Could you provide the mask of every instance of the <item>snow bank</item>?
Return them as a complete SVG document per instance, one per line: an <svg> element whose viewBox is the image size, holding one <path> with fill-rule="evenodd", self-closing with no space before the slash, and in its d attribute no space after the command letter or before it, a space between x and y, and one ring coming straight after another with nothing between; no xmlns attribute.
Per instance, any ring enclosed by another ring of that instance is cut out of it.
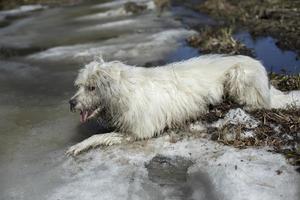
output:
<svg viewBox="0 0 300 200"><path fill-rule="evenodd" d="M224 119L221 119L211 125L214 127L220 128L227 124L234 124L232 125L242 124L246 126L244 127L251 129L256 128L259 124L259 122L240 108L236 108L238 109L232 109L225 115Z"/></svg>
<svg viewBox="0 0 300 200"><path fill-rule="evenodd" d="M111 22L101 24L88 27L78 30L81 31L93 31L98 30L109 29L121 27L126 26L131 26L138 23L138 19L124 19L126 20L122 20Z"/></svg>
<svg viewBox="0 0 300 200"><path fill-rule="evenodd" d="M127 145L115 146L103 149L96 149L91 151L76 158L68 158L63 164L64 171L63 176L65 183L58 187L48 199L110 199L108 200L120 199L207 199L208 194L213 195L215 199L234 200L253 200L262 199L266 200L281 199L297 200L299 196L297 185L298 186L300 180L299 176L292 166L288 165L282 155L269 153L262 149L253 149L241 150L235 149L202 139L185 139L176 143L171 143L168 135L159 138L141 142L137 142ZM157 154L163 155L172 158L176 156L180 156L195 163L188 169L187 180L181 183L189 193L171 192L179 189L172 184L162 185L151 181L145 165ZM206 184L211 185L209 190L203 186L204 176ZM172 193L172 197L168 196Z"/></svg>
<svg viewBox="0 0 300 200"><path fill-rule="evenodd" d="M20 15L30 12L43 9L47 8L47 6L43 6L38 4L36 5L27 5L21 6L18 8L9 10L1 11L0 12L0 16L13 16Z"/></svg>
<svg viewBox="0 0 300 200"><path fill-rule="evenodd" d="M124 9L123 6L122 8L118 8L113 10L109 10L107 11L94 14L81 17L74 19L77 21L81 21L101 19L105 19L113 17L127 16L131 15L131 13L127 13Z"/></svg>
<svg viewBox="0 0 300 200"><path fill-rule="evenodd" d="M97 4L99 5L94 5L93 8L98 8L96 9L103 8L107 8L105 9L111 8L109 9L122 6L129 1L127 0L116 0L118 1L113 1L105 3ZM130 0L130 2L134 2L139 4L148 3L149 3L149 0L148 1L146 0ZM150 5L152 5L151 3Z"/></svg>
<svg viewBox="0 0 300 200"><path fill-rule="evenodd" d="M114 59L125 61L128 63L137 64L143 64L150 61L163 59L164 57L177 49L183 40L195 32L184 29L173 29L171 30L167 30L154 34L137 34L124 36L120 38L113 39L100 43L95 43L80 45L76 45L61 47L52 48L48 50L44 51L40 53L34 54L28 57L29 59L38 60L47 60L54 61L67 60L71 62L79 62L91 60L97 56L102 55L105 59L109 60Z"/></svg>
<svg viewBox="0 0 300 200"><path fill-rule="evenodd" d="M106 19L115 17L128 16L132 15L132 13L128 12L127 13L123 6L127 1L122 1L120 2L112 2L104 4L102 4L100 8L103 8L103 6L107 8L111 8L109 10L100 12L95 14L88 15L76 18L75 20L78 21L84 21L93 20ZM147 10L154 10L155 8L153 1L148 1L150 2L143 2L139 4L141 5L145 5ZM110 6L114 5L113 6L113 7ZM117 7L118 6L120 7Z"/></svg>

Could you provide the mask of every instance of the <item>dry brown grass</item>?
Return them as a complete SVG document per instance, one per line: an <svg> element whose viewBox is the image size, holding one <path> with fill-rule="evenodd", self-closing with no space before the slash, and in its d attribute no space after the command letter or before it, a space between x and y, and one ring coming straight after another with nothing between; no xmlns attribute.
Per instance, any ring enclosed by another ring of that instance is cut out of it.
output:
<svg viewBox="0 0 300 200"><path fill-rule="evenodd" d="M205 53L217 53L235 55L243 54L244 55L253 55L252 51L245 46L245 45L238 41L233 38L232 33L233 33L233 29L232 28L224 27L223 28L217 27L213 28L211 27L206 27L199 30L199 35L192 36L186 40L192 47L199 48L200 52Z"/></svg>
<svg viewBox="0 0 300 200"><path fill-rule="evenodd" d="M219 129L215 128L208 129L208 131L211 135L211 139L227 145L233 146L237 148L246 148L250 146L268 146L272 151L284 154L288 159L289 162L294 165L300 165L300 109L291 107L288 109L273 109L269 110L261 109L249 112L250 115L260 122L257 128L251 129L242 124L237 125L227 124ZM214 107L205 115L201 117L201 120L210 124L225 117L228 110L243 106L237 104L230 100L225 100L224 102ZM242 137L243 133L247 131L253 131L253 137Z"/></svg>

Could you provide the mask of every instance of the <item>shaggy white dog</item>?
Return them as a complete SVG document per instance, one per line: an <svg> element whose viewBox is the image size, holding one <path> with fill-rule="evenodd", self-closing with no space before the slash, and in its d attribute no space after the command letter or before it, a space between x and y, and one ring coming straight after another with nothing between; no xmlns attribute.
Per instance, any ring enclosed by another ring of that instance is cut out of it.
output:
<svg viewBox="0 0 300 200"><path fill-rule="evenodd" d="M109 145L121 143L124 134L132 136L136 139L143 139L150 138L163 132L165 128L177 127L184 124L187 120L195 119L208 110L208 106L220 103L225 94L235 99L237 103L245 105L246 109L261 108L274 108L283 107L292 102L291 95L284 94L270 86L266 71L260 62L247 56L208 55L190 59L185 61L169 64L165 66L148 68L129 66L118 61L106 62L102 60L89 63L80 72L75 82L78 89L77 93L70 99L71 110L80 112L82 123L93 117L103 116L111 122L117 132L95 135L72 147L66 152L71 155L76 155L86 149L100 145ZM298 107L300 102L296 102Z"/></svg>

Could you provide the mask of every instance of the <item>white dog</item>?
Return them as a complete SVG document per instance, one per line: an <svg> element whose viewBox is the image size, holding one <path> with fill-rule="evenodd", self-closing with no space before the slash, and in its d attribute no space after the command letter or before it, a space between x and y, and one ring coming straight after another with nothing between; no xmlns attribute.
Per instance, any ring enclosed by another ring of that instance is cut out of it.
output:
<svg viewBox="0 0 300 200"><path fill-rule="evenodd" d="M132 136L136 139L143 139L150 138L163 132L165 128L177 127L184 124L187 120L195 119L208 110L208 106L220 103L225 94L235 99L237 103L242 104L248 109L285 107L291 100L291 96L283 93L270 86L266 71L260 62L247 56L208 55L190 59L185 61L169 64L165 66L148 68L129 66L118 61L107 62L101 61L95 61L88 64L80 72L75 82L78 89L77 93L70 99L71 110L80 112L82 122L101 114L113 124L117 132L95 135L70 148L67 153L71 155L76 155L86 149L100 145L109 145L121 143L124 134Z"/></svg>

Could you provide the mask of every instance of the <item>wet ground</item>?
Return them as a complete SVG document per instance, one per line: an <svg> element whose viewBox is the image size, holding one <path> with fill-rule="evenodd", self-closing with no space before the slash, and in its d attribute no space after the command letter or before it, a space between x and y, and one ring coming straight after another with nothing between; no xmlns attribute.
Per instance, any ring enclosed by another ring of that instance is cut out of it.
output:
<svg viewBox="0 0 300 200"><path fill-rule="evenodd" d="M64 152L68 147L103 129L92 122L85 125L79 125L79 117L70 113L67 102L74 90L72 85L78 71L83 65L101 54L107 60L118 59L130 64L148 66L167 63L197 56L199 51L186 45L185 38L196 33L181 23L185 20L194 23L206 24L213 23L211 19L180 7L175 7L173 12L165 12L161 18L157 18L152 2L144 2L148 9L139 15L133 15L123 11L123 1L112 2L93 1L70 7L44 8L20 14L0 12L0 21L3 22L0 31L0 147L0 200L13 199L36 200L43 199L128 199L168 199L168 195L174 199L221 199L228 194L213 188L213 183L227 183L216 180L210 180L211 176L201 170L188 171L188 167L181 169L186 164L179 164L179 168L174 167L175 173L179 173L178 178L186 184L180 187L180 193L173 193L179 187L177 183L167 187L158 186L172 180L164 173L162 179L154 178L161 175L150 170L149 175L145 166L158 153L162 151L163 142L148 146L143 143L125 147L102 149L75 159L65 157ZM293 174L292 168L283 164L288 173L281 177L284 181L275 184L284 184ZM276 155L275 164L270 167L273 171L277 166L276 162L284 163L284 159ZM178 160L189 163L191 159L184 161L179 157L175 157L175 167ZM174 157L170 156L163 161L168 164ZM205 152L205 142L200 141L201 149ZM215 156L215 145L208 151ZM298 195L292 191L289 200ZM276 191L286 197L283 189ZM268 162L273 159L272 155L267 155ZM209 162L200 159L200 163ZM219 168L213 164L215 169Z"/></svg>
<svg viewBox="0 0 300 200"><path fill-rule="evenodd" d="M1 112L0 129L0 175L1 179L0 188L0 199L45 199L46 195L62 181L61 174L61 164L65 160L64 151L71 145L95 133L99 127L92 123L83 126L79 125L78 115L73 115L69 112L67 102L73 92L73 82L79 69L86 63L101 54L106 60L119 59L131 64L150 65L175 61L195 56L198 52L185 45L184 39L193 32L184 28L180 21L174 20L171 13L165 13L164 18L157 18L151 3L141 17L123 12L123 2L112 4L102 4L100 0L89 3L70 7L50 8L33 8L31 12L26 12L32 8L20 9L15 12L1 12L3 26L0 30L0 108ZM189 14L181 10L182 14Z"/></svg>
<svg viewBox="0 0 300 200"><path fill-rule="evenodd" d="M254 38L247 32L240 32L234 35L234 37L237 40L242 42L247 48L252 49L257 59L262 61L267 70L271 72L281 73L298 74L300 73L300 61L296 53L292 51L284 50L280 49L276 44L277 40L269 36L267 37L258 37Z"/></svg>

